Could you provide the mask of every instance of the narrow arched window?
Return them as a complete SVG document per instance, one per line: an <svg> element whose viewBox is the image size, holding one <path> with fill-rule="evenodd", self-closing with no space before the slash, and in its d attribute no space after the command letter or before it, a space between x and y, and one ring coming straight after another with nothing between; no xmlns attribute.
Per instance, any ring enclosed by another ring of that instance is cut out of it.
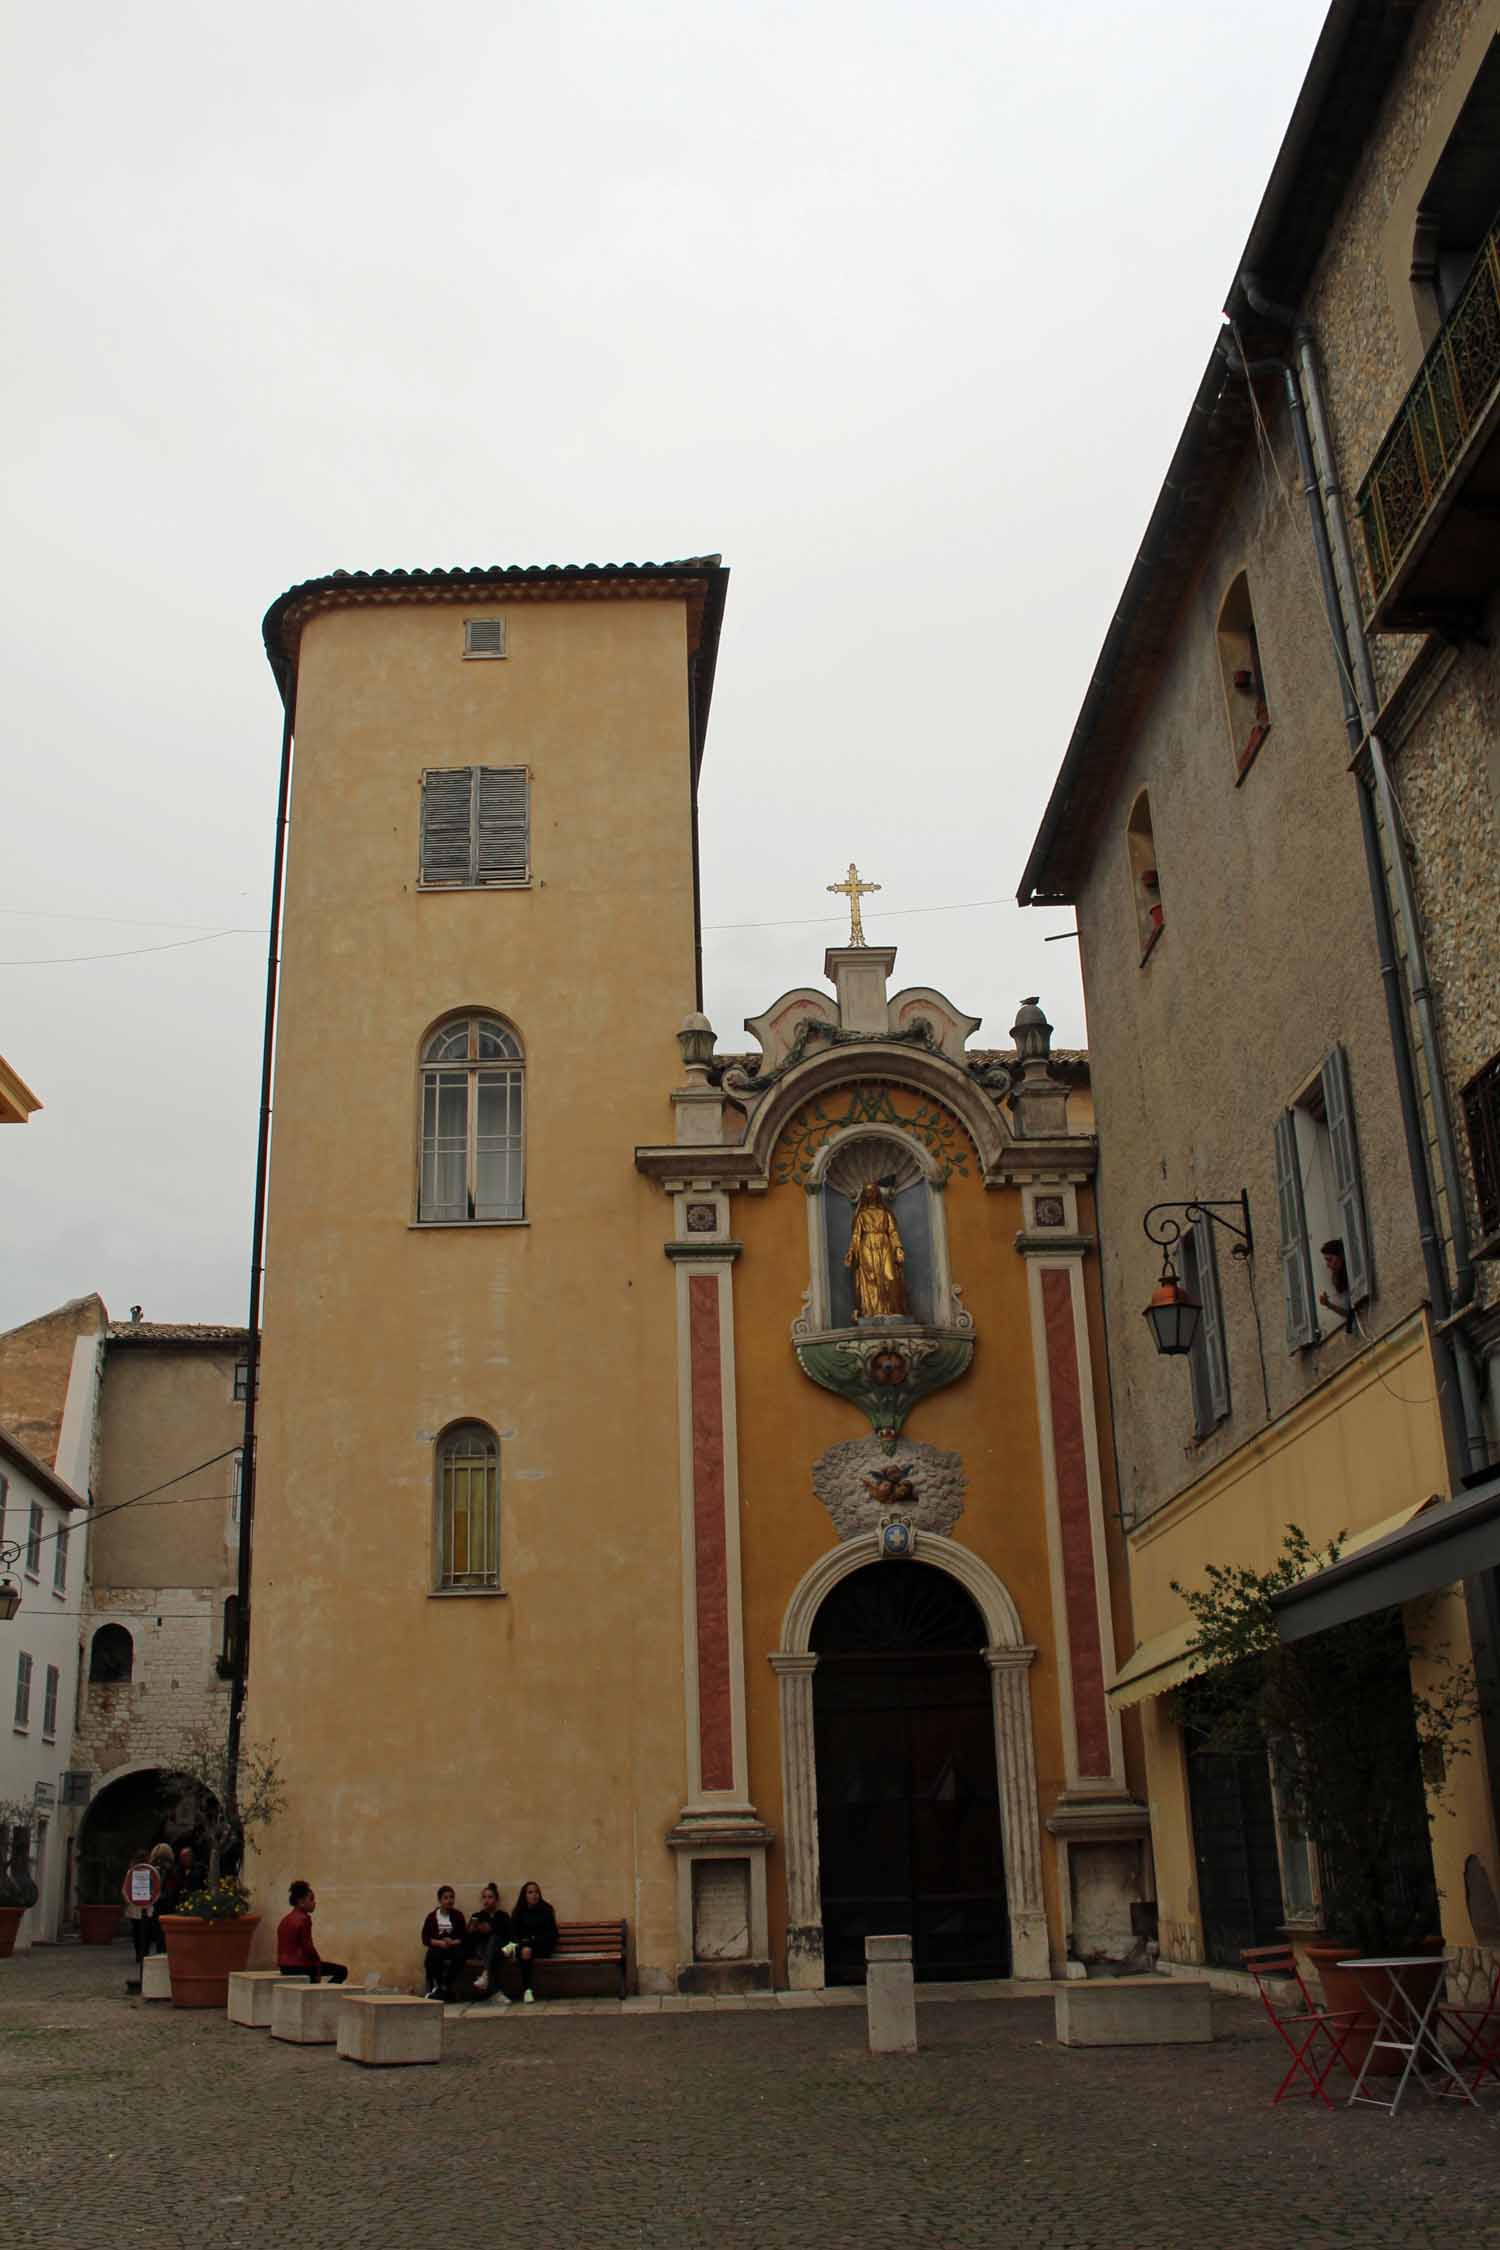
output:
<svg viewBox="0 0 1500 2250"><path fill-rule="evenodd" d="M133 1676L133 1639L127 1628L115 1623L107 1623L99 1628L93 1636L90 1652L89 1678L91 1682L101 1684L121 1684L130 1682Z"/></svg>
<svg viewBox="0 0 1500 2250"><path fill-rule="evenodd" d="M1237 771L1242 777L1254 759L1271 726L1260 647L1247 575L1243 570L1232 581L1221 607L1216 633L1228 725Z"/></svg>
<svg viewBox="0 0 1500 2250"><path fill-rule="evenodd" d="M494 1432L482 1423L464 1422L444 1432L437 1449L437 1581L439 1590L464 1591L498 1590L499 1584L499 1444Z"/></svg>
<svg viewBox="0 0 1500 2250"><path fill-rule="evenodd" d="M1164 909L1148 792L1143 788L1135 799L1127 823L1126 838L1133 900L1143 961L1153 948L1164 926Z"/></svg>
<svg viewBox="0 0 1500 2250"><path fill-rule="evenodd" d="M517 1035L496 1017L477 1015L450 1019L429 1036L423 1051L421 1146L418 1221L437 1225L521 1220L524 1209L523 1054Z"/></svg>

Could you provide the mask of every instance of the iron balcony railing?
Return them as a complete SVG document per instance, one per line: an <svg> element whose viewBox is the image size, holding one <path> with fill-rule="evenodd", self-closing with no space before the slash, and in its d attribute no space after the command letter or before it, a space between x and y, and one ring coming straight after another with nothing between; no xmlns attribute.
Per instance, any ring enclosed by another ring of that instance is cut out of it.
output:
<svg viewBox="0 0 1500 2250"><path fill-rule="evenodd" d="M1500 224L1498 220L1483 242L1458 300L1428 354L1359 491L1357 506L1363 528L1374 604L1378 603L1405 560L1435 501L1443 492L1468 439L1500 383Z"/></svg>
<svg viewBox="0 0 1500 2250"><path fill-rule="evenodd" d="M1500 1056L1496 1056L1464 1087L1462 1096L1474 1174L1481 1229L1487 1237L1500 1233Z"/></svg>

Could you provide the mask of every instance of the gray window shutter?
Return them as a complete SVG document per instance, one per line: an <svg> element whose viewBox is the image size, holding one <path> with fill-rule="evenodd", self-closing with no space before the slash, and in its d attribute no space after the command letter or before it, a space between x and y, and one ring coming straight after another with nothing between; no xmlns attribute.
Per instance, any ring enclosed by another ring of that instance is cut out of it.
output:
<svg viewBox="0 0 1500 2250"><path fill-rule="evenodd" d="M424 771L422 778L420 879L423 883L466 885L472 881L471 860L473 768Z"/></svg>
<svg viewBox="0 0 1500 2250"><path fill-rule="evenodd" d="M1282 1112L1275 1125L1275 1163L1280 1232L1280 1253L1285 1302L1287 1342L1290 1351L1315 1341L1318 1335L1314 1283L1307 1234L1294 1120L1291 1112Z"/></svg>
<svg viewBox="0 0 1500 2250"><path fill-rule="evenodd" d="M529 775L525 767L478 768L475 879L478 883L525 882L529 873Z"/></svg>
<svg viewBox="0 0 1500 2250"><path fill-rule="evenodd" d="M1335 1046L1322 1067L1322 1086L1335 1180L1340 1225L1351 1305L1365 1301L1372 1292L1367 1221L1360 1182L1347 1061L1342 1047Z"/></svg>
<svg viewBox="0 0 1500 2250"><path fill-rule="evenodd" d="M1201 1217L1192 1224L1202 1311L1199 1331L1212 1424L1216 1424L1230 1413L1230 1400L1225 1336L1213 1222Z"/></svg>

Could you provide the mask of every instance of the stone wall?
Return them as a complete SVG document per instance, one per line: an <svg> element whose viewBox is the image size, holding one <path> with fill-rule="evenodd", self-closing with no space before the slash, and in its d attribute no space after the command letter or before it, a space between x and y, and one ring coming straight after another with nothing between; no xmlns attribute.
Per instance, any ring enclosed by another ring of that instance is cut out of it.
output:
<svg viewBox="0 0 1500 2250"><path fill-rule="evenodd" d="M0 1426L4 1426L46 1466L54 1466L72 1369L75 1343L80 1336L101 1333L108 1324L108 1312L98 1295L70 1301L33 1321L0 1334Z"/></svg>
<svg viewBox="0 0 1500 2250"><path fill-rule="evenodd" d="M74 1743L74 1765L92 1770L95 1793L117 1770L154 1765L169 1768L188 1738L205 1727L220 1735L227 1722L228 1684L217 1677L216 1664L221 1645L223 1592L218 1588L166 1586L158 1588L95 1588L83 1626L80 1695ZM134 1641L133 1677L128 1683L110 1684L89 1681L89 1651L96 1630L110 1621L126 1627Z"/></svg>

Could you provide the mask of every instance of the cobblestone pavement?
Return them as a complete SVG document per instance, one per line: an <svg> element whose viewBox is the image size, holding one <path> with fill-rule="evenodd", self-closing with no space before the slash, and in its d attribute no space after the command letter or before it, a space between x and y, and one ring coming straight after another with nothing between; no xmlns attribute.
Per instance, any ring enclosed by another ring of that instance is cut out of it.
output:
<svg viewBox="0 0 1500 2250"><path fill-rule="evenodd" d="M549 2004L448 2024L441 2068L374 2072L202 2015L125 1999L125 1949L110 1952L65 1948L0 1963L0 2245L73 2250L506 2250L506 2246L754 2250L844 2245L1137 2250L1361 2246L1500 2245L1500 2097L1476 2112L1415 2102L1400 2114L1269 2105L1282 2052L1251 2002L1219 2000L1213 2048L1080 2051L1055 2046L1048 1999L958 2001L919 2010L920 2056L870 2059L853 2007L632 2010L603 2017Z"/></svg>

